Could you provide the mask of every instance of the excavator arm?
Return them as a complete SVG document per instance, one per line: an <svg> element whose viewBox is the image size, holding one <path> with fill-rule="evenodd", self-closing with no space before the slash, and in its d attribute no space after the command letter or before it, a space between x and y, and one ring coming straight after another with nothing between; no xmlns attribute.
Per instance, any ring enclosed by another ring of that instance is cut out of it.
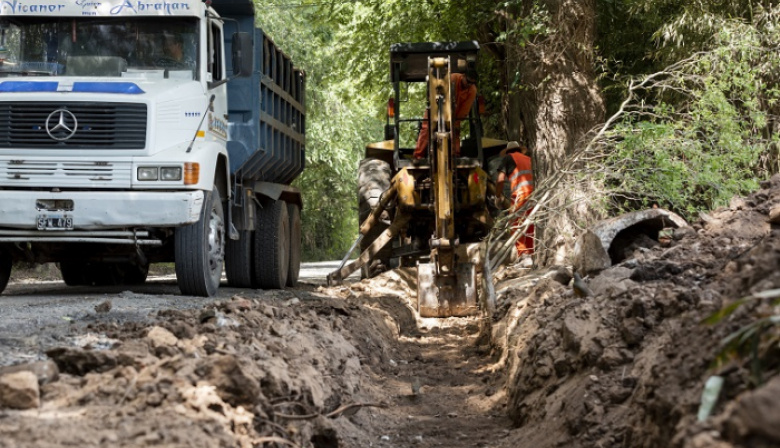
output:
<svg viewBox="0 0 780 448"><path fill-rule="evenodd" d="M394 166L388 188L383 193L361 225L358 240L352 249L365 237L362 254L347 264L351 251L345 256L340 267L328 276L328 284L335 285L355 271L388 253L387 245L394 240L393 257L417 260L417 308L421 317L471 316L479 313L477 297L477 268L480 259L482 243L478 242L480 232L489 227L492 221L486 207L486 195L491 186L487 174L481 166L484 162L480 148L477 157L456 158L452 148L455 132L454 88L451 74L464 71L466 62L475 60L476 43L455 44L442 52L440 44L428 44L433 53L424 56L414 47L421 44L409 44L409 53L399 52L414 57L414 62L400 56L407 71L393 76L395 81L427 82L428 159L413 161L400 154L397 134L394 143ZM390 221L379 219L389 215L393 217ZM368 181L365 188L375 184Z"/></svg>

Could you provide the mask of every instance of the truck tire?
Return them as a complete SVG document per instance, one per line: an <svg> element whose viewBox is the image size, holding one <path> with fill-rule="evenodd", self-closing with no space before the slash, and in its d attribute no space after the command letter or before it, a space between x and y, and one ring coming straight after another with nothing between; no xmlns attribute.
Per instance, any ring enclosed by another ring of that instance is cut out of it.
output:
<svg viewBox="0 0 780 448"><path fill-rule="evenodd" d="M13 260L11 254L4 249L0 249L0 293L5 289L9 281L12 268Z"/></svg>
<svg viewBox="0 0 780 448"><path fill-rule="evenodd" d="M368 158L361 160L358 170L358 190L359 222L361 226L373 209L378 205L381 194L391 186L392 170L389 163L375 158ZM389 243L366 265L361 268L361 278L367 278L372 277L390 268L390 257L393 248ZM391 203L380 217L381 221L376 224L361 241L360 246L361 253L372 244L375 239L388 227L393 211Z"/></svg>
<svg viewBox="0 0 780 448"><path fill-rule="evenodd" d="M286 286L292 287L296 286L299 277L301 257L301 219L300 210L297 204L288 203L287 208L289 220L289 234L290 240L289 259L289 263Z"/></svg>
<svg viewBox="0 0 780 448"><path fill-rule="evenodd" d="M248 230L242 230L238 240L232 240L228 239L226 242L226 248L225 271L229 286L242 288L255 288L257 283L254 276L254 261L253 257L254 243L254 231ZM255 216L257 209L253 201L247 201L245 206L246 208L245 212L248 213L254 211L249 208L254 206Z"/></svg>
<svg viewBox="0 0 780 448"><path fill-rule="evenodd" d="M219 286L223 268L225 249L225 227L223 206L219 192L215 185L213 192L207 192L204 200L204 204L197 222L176 229L175 236L175 268L178 284L182 294L196 296L209 297L215 295Z"/></svg>
<svg viewBox="0 0 780 448"><path fill-rule="evenodd" d="M286 285L289 268L289 221L286 203L280 200L270 201L263 207L259 208L256 217L256 229L254 241L254 261L255 277L258 287L264 289L281 289Z"/></svg>
<svg viewBox="0 0 780 448"><path fill-rule="evenodd" d="M226 249L225 268L228 285L241 288L253 288L255 285L254 276L253 261L254 231L241 230L239 240L226 240ZM248 205L253 206L253 204Z"/></svg>

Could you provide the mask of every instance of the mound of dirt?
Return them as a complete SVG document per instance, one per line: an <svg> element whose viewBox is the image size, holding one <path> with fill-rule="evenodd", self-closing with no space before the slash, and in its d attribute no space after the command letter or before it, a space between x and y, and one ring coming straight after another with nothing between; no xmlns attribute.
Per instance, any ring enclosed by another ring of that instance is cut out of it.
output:
<svg viewBox="0 0 780 448"><path fill-rule="evenodd" d="M380 335L387 340L395 339L394 330L379 313L338 300L302 294L310 302L302 307L300 298L262 300L237 296L228 301L218 302L202 310L174 310L159 312L151 324L94 325L85 330L106 335L113 343L110 348L65 346L47 350L60 370L59 380L41 385L41 408L28 411L6 411L0 420L0 447L36 446L131 446L248 447L279 439L294 440L302 446L338 446L337 427L352 424L335 420L345 412L383 405L366 401L362 386L364 365L382 361L389 350L378 348L372 360L358 348ZM361 322L360 328L349 328L354 318Z"/></svg>
<svg viewBox="0 0 780 448"><path fill-rule="evenodd" d="M770 211L780 206L780 177L776 176L747 198L733 200L730 206L705 216L691 228L676 229L670 246L638 247L631 257L587 280L594 296L578 298L570 288L550 279L526 283L526 287L508 288L500 298L492 332L495 350L506 352L508 412L517 428L503 446L632 447L766 447L780 445L780 435L776 425L780 412L778 401L780 351L776 347L777 333L767 329L767 340L756 345L762 355L757 371L748 358L723 356L722 340L746 325L778 312L766 299L748 299L731 314L708 324L701 322L721 309L748 295L780 287L780 227L769 222ZM697 418L705 381L713 374L725 378L713 416L700 422Z"/></svg>

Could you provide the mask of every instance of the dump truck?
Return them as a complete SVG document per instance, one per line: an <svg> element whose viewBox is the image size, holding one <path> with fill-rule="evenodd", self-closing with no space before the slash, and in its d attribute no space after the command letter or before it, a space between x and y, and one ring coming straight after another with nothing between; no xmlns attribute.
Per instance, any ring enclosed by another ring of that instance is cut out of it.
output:
<svg viewBox="0 0 780 448"><path fill-rule="evenodd" d="M146 280L150 263L174 262L178 286L184 295L214 296L225 272L228 284L241 287L280 288L296 284L300 265L301 193L290 184L304 170L305 142L305 75L255 23L255 8L252 0L103 0L97 1L57 0L42 2L3 2L0 6L0 291L6 287L14 262L57 263L66 285L140 284Z"/></svg>
<svg viewBox="0 0 780 448"><path fill-rule="evenodd" d="M328 283L337 284L359 268L365 278L390 268L417 266L417 310L422 317L470 316L479 313L478 303L480 262L484 249L481 241L492 228L495 211L489 198L495 195L495 185L487 170L488 165L506 145L506 141L484 137L480 114L484 104L479 96L473 104L468 117L461 122L459 153L455 149L454 139L459 138L454 108L455 87L451 81L452 74L475 70L479 48L478 42L455 42L399 43L390 47L390 77L394 94L389 100L384 141L368 144L358 169L359 237L352 249L359 245L361 254L348 264L349 253L339 268L328 276ZM400 106L407 102L414 83L425 85L425 107L403 114ZM430 130L425 158L413 158L414 143L424 120Z"/></svg>

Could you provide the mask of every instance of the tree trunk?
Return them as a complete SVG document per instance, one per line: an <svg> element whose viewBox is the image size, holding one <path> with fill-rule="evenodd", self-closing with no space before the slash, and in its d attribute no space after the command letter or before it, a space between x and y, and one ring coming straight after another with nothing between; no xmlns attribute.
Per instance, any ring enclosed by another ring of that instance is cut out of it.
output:
<svg viewBox="0 0 780 448"><path fill-rule="evenodd" d="M535 38L524 46L507 44L508 70L517 72L522 88L509 96L510 113L522 120L523 140L531 148L537 185L560 169L566 157L572 154L590 130L605 120L605 107L595 77L594 65L595 15L595 0L523 0L520 14L530 21L534 3L541 3L549 15L550 33ZM580 207L566 209L564 213L551 214L551 220L537 224L537 262L541 265L560 264L565 263L577 230L574 223L588 211L583 203ZM562 209L565 204L551 204ZM519 110L512 110L514 104Z"/></svg>

